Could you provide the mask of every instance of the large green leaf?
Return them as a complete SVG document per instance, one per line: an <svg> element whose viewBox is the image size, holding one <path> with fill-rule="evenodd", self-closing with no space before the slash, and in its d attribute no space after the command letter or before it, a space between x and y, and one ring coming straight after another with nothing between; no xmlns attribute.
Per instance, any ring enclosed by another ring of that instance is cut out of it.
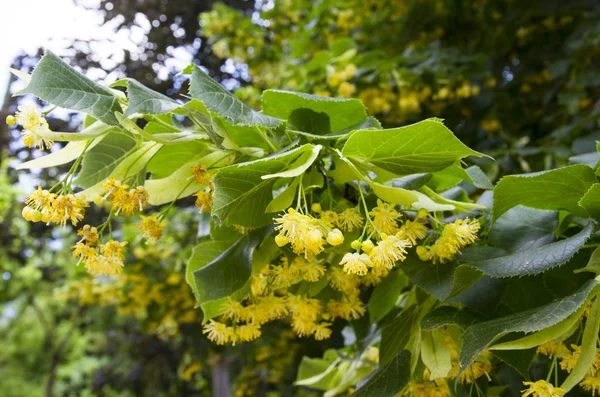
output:
<svg viewBox="0 0 600 397"><path fill-rule="evenodd" d="M402 291L408 284L408 278L401 270L395 270L382 280L382 282L376 286L368 302L368 306L370 321L374 323L380 320L394 308Z"/></svg>
<svg viewBox="0 0 600 397"><path fill-rule="evenodd" d="M215 258L210 261L201 268L195 261L203 259L200 253L193 255L188 263L188 267L197 268L193 272L194 282L197 300L200 304L229 296L243 287L250 277L252 270L252 256L255 248L260 242L262 237L260 231L243 236Z"/></svg>
<svg viewBox="0 0 600 397"><path fill-rule="evenodd" d="M272 222L272 216L264 212L273 198L272 188L276 178L264 179L265 176L284 172L292 167L296 168L305 165L310 165L308 161L314 161L313 155L315 146L308 144L294 150L262 159L230 166L219 170L214 180L215 192L212 214L226 224L234 224L254 227L263 226ZM304 159L304 164L299 164L299 159Z"/></svg>
<svg viewBox="0 0 600 397"><path fill-rule="evenodd" d="M492 342L505 335L516 332L529 333L539 331L552 326L566 319L584 304L599 282L595 280L590 280L585 284L574 294L535 309L530 310L509 316L480 323L473 325L466 329L463 335L463 343L459 358L461 369L466 369Z"/></svg>
<svg viewBox="0 0 600 397"><path fill-rule="evenodd" d="M392 397L399 393L410 381L410 360L411 355L409 351L405 350L397 355L394 359L384 366L378 369L363 385L359 385L358 389L350 396L354 397Z"/></svg>
<svg viewBox="0 0 600 397"><path fill-rule="evenodd" d="M506 176L499 181L494 190L493 211L493 220L497 219L508 210L518 205L539 209L554 210L566 210L577 216L588 216L588 212L577 203L597 180L592 168L587 165L579 164L544 172L514 176Z"/></svg>
<svg viewBox="0 0 600 397"><path fill-rule="evenodd" d="M354 131L349 137L342 151L346 157L363 162L370 163L382 169L400 176L417 173L440 171L450 166L460 159L467 156L482 156L481 154L470 149L466 146L446 127L439 121L435 119L429 119L408 126L392 129L377 130L375 129Z"/></svg>
<svg viewBox="0 0 600 397"><path fill-rule="evenodd" d="M421 321L421 328L424 330L431 330L450 325L455 325L463 329L465 329L477 322L476 318L465 311L452 306L441 306L425 315Z"/></svg>
<svg viewBox="0 0 600 397"><path fill-rule="evenodd" d="M191 256L187 263L186 272L186 280L190 287L197 301L201 295L199 293L195 281L194 272L210 263L218 257L231 246L231 243L226 241L216 241L212 240L210 241L204 241L198 244L193 248Z"/></svg>
<svg viewBox="0 0 600 397"><path fill-rule="evenodd" d="M492 226L488 234L489 242L494 246L504 249L509 252L517 252L541 246L553 242L555 235L555 231L558 226L558 214L554 211L538 210L521 206L517 206L509 210L500 217Z"/></svg>
<svg viewBox="0 0 600 397"><path fill-rule="evenodd" d="M326 132L338 132L359 124L367 120L367 116L366 109L360 100L354 99L323 97L303 93L275 90L267 90L263 92L262 101L264 114L285 120L289 119L293 112L298 109L308 109L318 114L323 114L328 116L329 127ZM317 129L315 133L322 132Z"/></svg>
<svg viewBox="0 0 600 397"><path fill-rule="evenodd" d="M145 86L134 79L127 78L113 83L112 86L126 86L127 90L127 96L129 100L128 107L123 116L128 117L135 113L146 114L161 114L170 112L181 106L178 102Z"/></svg>
<svg viewBox="0 0 600 397"><path fill-rule="evenodd" d="M156 179L166 177L185 164L208 153L208 149L205 142L194 141L172 145L167 145L160 149L148 164L147 171L152 173L152 178Z"/></svg>
<svg viewBox="0 0 600 397"><path fill-rule="evenodd" d="M137 140L130 134L121 128L109 134L104 136L101 141L92 148L87 150L83 157L82 168L74 182L79 186L84 188L88 188L106 179L114 170L117 166L137 145Z"/></svg>
<svg viewBox="0 0 600 397"><path fill-rule="evenodd" d="M422 342L421 351L421 358L423 362L430 371L431 375L431 379L445 378L452 369L452 363L450 351L443 335L439 330L436 329L432 330L425 330L421 331Z"/></svg>
<svg viewBox="0 0 600 397"><path fill-rule="evenodd" d="M587 211L595 220L600 221L600 183L594 183L584 195L579 202L579 205Z"/></svg>
<svg viewBox="0 0 600 397"><path fill-rule="evenodd" d="M463 255L461 261L475 267L487 275L494 277L506 277L532 275L544 272L554 267L565 263L574 256L581 247L586 243L594 229L594 225L590 223L580 231L580 232L569 238L541 246L519 251L512 254L503 255L481 260L474 260L472 256Z"/></svg>
<svg viewBox="0 0 600 397"><path fill-rule="evenodd" d="M32 94L43 100L60 107L84 112L109 125L119 124L113 113L122 111L116 96L108 89L92 81L65 63L51 52L47 52L42 58L35 68L28 85L16 94Z"/></svg>
<svg viewBox="0 0 600 397"><path fill-rule="evenodd" d="M380 350L380 363L385 364L392 360L396 355L406 348L412 335L411 332L415 329L414 325L419 321L419 309L416 305L410 307L403 311L399 312L392 319L392 314L381 323L382 328Z"/></svg>
<svg viewBox="0 0 600 397"><path fill-rule="evenodd" d="M248 125L261 125L269 127L276 127L281 125L283 121L263 114L255 111L211 78L196 65L191 65L192 69L189 94L194 98L202 101L208 109L226 118L235 124Z"/></svg>

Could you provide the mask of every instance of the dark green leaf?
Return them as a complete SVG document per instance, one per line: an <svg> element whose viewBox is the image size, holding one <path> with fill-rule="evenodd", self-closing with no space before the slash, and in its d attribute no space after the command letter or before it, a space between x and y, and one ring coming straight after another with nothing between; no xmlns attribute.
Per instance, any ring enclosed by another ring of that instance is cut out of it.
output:
<svg viewBox="0 0 600 397"><path fill-rule="evenodd" d="M463 329L465 329L477 322L476 318L464 311L452 306L442 306L428 313L421 321L421 328L425 330L430 330L449 325L455 325Z"/></svg>
<svg viewBox="0 0 600 397"><path fill-rule="evenodd" d="M558 226L558 213L553 211L538 210L521 206L517 206L509 210L500 217L492 226L488 234L489 242L493 245L501 248L511 253L536 248L554 241L555 231Z"/></svg>
<svg viewBox="0 0 600 397"><path fill-rule="evenodd" d="M381 283L375 287L368 303L368 308L371 322L374 323L381 319L393 309L402 291L408 284L408 279L401 270L397 270L390 273L387 277L383 279Z"/></svg>
<svg viewBox="0 0 600 397"><path fill-rule="evenodd" d="M497 219L508 210L518 205L539 209L554 210L566 210L577 216L588 216L587 211L577 204L588 190L596 181L596 177L592 168L586 165L574 165L554 170L531 174L512 176L507 176L501 179L494 190L493 219Z"/></svg>
<svg viewBox="0 0 600 397"><path fill-rule="evenodd" d="M579 205L587 211L595 220L600 221L600 183L594 183L584 195L579 202Z"/></svg>
<svg viewBox="0 0 600 397"><path fill-rule="evenodd" d="M462 371L466 368L493 342L504 335L515 332L531 333L547 328L565 319L587 301L589 296L598 282L590 279L577 293L559 300L537 308L509 316L473 325L466 329L463 335L463 343L459 358Z"/></svg>
<svg viewBox="0 0 600 397"><path fill-rule="evenodd" d="M344 156L362 162L370 163L382 169L393 173L399 176L419 173L440 171L466 156L482 156L481 154L470 149L466 146L447 128L439 120L429 119L418 123L399 128L383 130L361 130L353 132L349 137L342 151Z"/></svg>
<svg viewBox="0 0 600 397"><path fill-rule="evenodd" d="M162 114L170 112L182 105L170 98L147 87L133 79L128 78L112 84L115 85L126 85L127 89L127 95L129 100L129 104L127 109L123 116L128 117L135 113L146 114Z"/></svg>
<svg viewBox="0 0 600 397"><path fill-rule="evenodd" d="M410 381L410 352L404 350L397 355L394 359L384 366L379 369L362 385L350 396L354 397L392 397L399 393Z"/></svg>
<svg viewBox="0 0 600 397"><path fill-rule="evenodd" d="M94 82L65 63L51 52L47 52L42 58L35 68L29 83L23 90L19 91L17 95L32 94L43 100L60 107L84 112L109 125L119 125L114 113L122 110L115 95L108 89Z"/></svg>

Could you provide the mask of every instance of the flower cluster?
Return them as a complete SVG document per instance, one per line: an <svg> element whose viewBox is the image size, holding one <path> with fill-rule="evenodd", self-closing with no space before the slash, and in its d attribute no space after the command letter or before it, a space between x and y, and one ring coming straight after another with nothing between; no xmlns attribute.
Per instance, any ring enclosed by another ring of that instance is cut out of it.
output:
<svg viewBox="0 0 600 397"><path fill-rule="evenodd" d="M213 176L208 171L207 167L202 164L197 164L192 170L192 179L198 184L205 187L193 195L196 197L195 206L200 208L200 212L211 212L214 195Z"/></svg>
<svg viewBox="0 0 600 397"><path fill-rule="evenodd" d="M131 215L138 211L142 212L144 208L148 203L149 195L145 188L141 186L127 190L129 186L117 180L112 176L100 184L105 191L104 198L110 201L112 210L118 215L121 214L125 216Z"/></svg>
<svg viewBox="0 0 600 397"><path fill-rule="evenodd" d="M124 248L128 242L119 242L111 239L104 244L98 244L99 239L99 235L96 227L91 227L90 225L86 225L78 231L78 235L82 237L73 247L73 256L80 259L78 263L83 262L88 273L95 276L112 276L118 274L122 271L124 264Z"/></svg>
<svg viewBox="0 0 600 397"><path fill-rule="evenodd" d="M417 253L420 259L424 261L432 260L435 263L444 263L450 260L464 247L475 242L480 226L479 222L475 219L466 218L457 220L444 226L440 236L433 245L425 246L421 246L417 247Z"/></svg>
<svg viewBox="0 0 600 397"><path fill-rule="evenodd" d="M28 147L35 147L41 150L50 149L53 144L53 140L43 136L51 132L47 122L43 115L35 105L24 105L22 106L18 106L18 110L14 116L8 116L6 121L8 125L20 124L23 128L21 134L23 137L23 143Z"/></svg>
<svg viewBox="0 0 600 397"><path fill-rule="evenodd" d="M52 223L65 226L68 221L75 227L84 217L85 209L89 205L84 201L72 194L68 194L64 195L53 193L38 186L37 190L26 198L26 205L23 209L22 214L26 221Z"/></svg>

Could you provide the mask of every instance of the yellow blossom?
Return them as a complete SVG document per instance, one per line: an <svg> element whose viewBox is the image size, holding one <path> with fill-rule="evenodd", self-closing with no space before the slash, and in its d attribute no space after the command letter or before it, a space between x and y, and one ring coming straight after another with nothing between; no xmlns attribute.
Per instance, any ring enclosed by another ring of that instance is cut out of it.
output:
<svg viewBox="0 0 600 397"><path fill-rule="evenodd" d="M272 266L269 272L269 277L272 283L275 288L286 288L296 283L299 276L299 269L293 263L291 267L288 263L287 258L283 257L281 263L281 264Z"/></svg>
<svg viewBox="0 0 600 397"><path fill-rule="evenodd" d="M195 206L200 208L200 212L210 212L212 208L213 198L213 196L210 191L200 191L195 194L196 197Z"/></svg>
<svg viewBox="0 0 600 397"><path fill-rule="evenodd" d="M341 301L329 300L327 307L330 314L335 317L340 317L348 321L353 320L360 318L364 314L366 310L362 301L358 297L353 295L345 298Z"/></svg>
<svg viewBox="0 0 600 397"><path fill-rule="evenodd" d="M89 225L84 225L83 227L78 230L77 234L81 237L81 241L88 245L92 245L96 243L98 241L99 235L98 237L98 232L96 227L92 227Z"/></svg>
<svg viewBox="0 0 600 397"><path fill-rule="evenodd" d="M374 209L368 213L373 217L373 223L380 233L393 234L397 232L397 219L402 215L394 209L394 205L385 203L378 199L377 202L377 207L373 208Z"/></svg>
<svg viewBox="0 0 600 397"><path fill-rule="evenodd" d="M481 376L486 375L492 370L492 365L488 362L476 361L460 374L460 382L464 384L468 384L472 383Z"/></svg>
<svg viewBox="0 0 600 397"><path fill-rule="evenodd" d="M547 342L537 347L537 352L548 356L552 358L552 357L556 356L558 358L562 358L571 354L570 350L562 343L555 340Z"/></svg>
<svg viewBox="0 0 600 397"><path fill-rule="evenodd" d="M205 325L203 331L204 334L208 334L207 337L212 341L218 344L218 345L222 345L231 342L235 339L235 333L233 328L228 326L225 324L211 320L210 319L210 323Z"/></svg>
<svg viewBox="0 0 600 397"><path fill-rule="evenodd" d="M342 268L336 267L331 267L329 276L330 278L330 285L335 289L342 292L350 292L356 290L359 284L359 278L352 274L346 273Z"/></svg>
<svg viewBox="0 0 600 397"><path fill-rule="evenodd" d="M328 327L332 324L328 322L322 322L317 324L313 327L314 329L314 338L319 341L323 340L328 339L331 337L332 330Z"/></svg>
<svg viewBox="0 0 600 397"><path fill-rule="evenodd" d="M202 164L198 164L193 167L192 172L192 176L195 182L201 185L207 186L211 186L212 180L212 176L209 174L206 166Z"/></svg>
<svg viewBox="0 0 600 397"><path fill-rule="evenodd" d="M28 196L25 201L26 205L38 211L44 210L48 211L52 208L52 204L56 197L57 194L51 193L47 190L43 190L38 184L38 190Z"/></svg>
<svg viewBox="0 0 600 397"><path fill-rule="evenodd" d="M316 282L324 275L326 271L326 267L321 264L318 260L314 259L307 260L301 257L294 258L293 264L298 268L299 273L303 278L305 280L311 282Z"/></svg>
<svg viewBox="0 0 600 397"><path fill-rule="evenodd" d="M333 211L321 211L319 214L319 218L321 222L324 226L328 228L333 228L335 225L339 225L339 214Z"/></svg>
<svg viewBox="0 0 600 397"><path fill-rule="evenodd" d="M581 346L571 345L573 351L566 354L561 358L560 363L561 369L562 369L570 373L575 367L578 361L581 354Z"/></svg>
<svg viewBox="0 0 600 397"><path fill-rule="evenodd" d="M327 236L327 241L330 245L335 246L342 244L344 241L344 236L342 232L338 229L334 229L330 231L329 232Z"/></svg>
<svg viewBox="0 0 600 397"><path fill-rule="evenodd" d="M244 314L244 306L239 302L234 300L229 297L226 302L221 305L221 309L223 312L223 317L228 318L226 319L231 319L236 322L243 318Z"/></svg>
<svg viewBox="0 0 600 397"><path fill-rule="evenodd" d="M69 221L75 226L84 218L84 208L89 206L86 202L76 197L72 194L66 195L59 195L52 201L50 213L50 221L63 226Z"/></svg>
<svg viewBox="0 0 600 397"><path fill-rule="evenodd" d="M408 220L400 227L396 236L402 239L406 240L410 242L412 246L416 245L417 240L423 239L427 234L427 227L425 223L422 219L418 218L415 221Z"/></svg>
<svg viewBox="0 0 600 397"><path fill-rule="evenodd" d="M346 98L352 97L356 90L356 86L350 83L344 81L340 84L338 88L338 92L339 96Z"/></svg>
<svg viewBox="0 0 600 397"><path fill-rule="evenodd" d="M522 390L522 397L526 397L530 396L535 397L559 397L563 396L565 392L563 389L556 387L549 383L544 380L539 380L535 382L524 382L522 383L529 388Z"/></svg>
<svg viewBox="0 0 600 397"><path fill-rule="evenodd" d="M158 241L162 236L163 230L166 225L165 223L160 221L157 215L153 215L148 217L141 215L140 216L142 220L139 225L140 230L145 238L152 242Z"/></svg>
<svg viewBox="0 0 600 397"><path fill-rule="evenodd" d="M315 321L320 313L321 311L321 304L319 300L311 298L305 298L298 295L289 295L287 299L287 306L292 315L298 318L302 318L309 319Z"/></svg>
<svg viewBox="0 0 600 397"><path fill-rule="evenodd" d="M438 262L443 263L453 258L458 252L462 248L469 244L472 244L477 238L477 233L480 228L479 222L475 219L471 220L467 218L465 219L460 219L450 224L445 225L441 235L431 248L431 253L434 263Z"/></svg>
<svg viewBox="0 0 600 397"><path fill-rule="evenodd" d="M360 275L358 276L363 276L368 273L368 269L372 264L371 260L367 254L363 253L362 254L356 253L346 253L342 259L339 265L343 265L343 268L346 273Z"/></svg>
<svg viewBox="0 0 600 397"><path fill-rule="evenodd" d="M337 220L337 224L342 230L346 231L351 232L363 226L364 220L357 207L349 208L340 213Z"/></svg>
<svg viewBox="0 0 600 397"><path fill-rule="evenodd" d="M34 147L40 150L49 150L52 146L54 142L52 139L46 138L45 139L44 135L51 132L44 119L44 123L34 127L30 129L25 129L20 133L23 137L23 143L28 147Z"/></svg>
<svg viewBox="0 0 600 397"><path fill-rule="evenodd" d="M42 114L35 105L21 105L23 106L18 106L18 110L15 115L16 123L20 124L25 129L30 130L36 127L45 121Z"/></svg>
<svg viewBox="0 0 600 397"><path fill-rule="evenodd" d="M596 392L600 390L600 377L594 376L589 374L585 376L585 378L580 382L580 386L586 391L591 392L592 396L595 396Z"/></svg>
<svg viewBox="0 0 600 397"><path fill-rule="evenodd" d="M245 324L238 327L236 331L237 336L240 341L245 342L255 340L261 336L260 326L251 323L249 324Z"/></svg>
<svg viewBox="0 0 600 397"><path fill-rule="evenodd" d="M406 257L406 248L410 246L410 243L393 235L389 236L382 234L381 237L382 238L369 254L374 268L386 269L388 271L392 269L397 261L403 261Z"/></svg>

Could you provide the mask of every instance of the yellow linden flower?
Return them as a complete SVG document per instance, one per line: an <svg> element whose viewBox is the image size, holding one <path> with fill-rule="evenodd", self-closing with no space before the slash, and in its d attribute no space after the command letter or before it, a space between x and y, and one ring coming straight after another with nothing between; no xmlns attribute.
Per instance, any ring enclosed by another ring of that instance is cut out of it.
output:
<svg viewBox="0 0 600 397"><path fill-rule="evenodd" d="M192 176L195 182L201 185L208 186L210 186L212 182L212 176L209 174L206 166L202 164L198 164L193 167L192 172Z"/></svg>
<svg viewBox="0 0 600 397"><path fill-rule="evenodd" d="M329 312L333 317L340 317L348 321L353 320L360 318L364 314L366 310L362 301L358 297L353 295L354 296L347 297L342 301L329 300L327 307Z"/></svg>
<svg viewBox="0 0 600 397"><path fill-rule="evenodd" d="M343 265L343 269L346 273L360 275L358 276L363 276L367 274L368 270L372 265L371 259L367 254L363 253L362 254L356 253L346 253L342 259L339 265Z"/></svg>
<svg viewBox="0 0 600 397"><path fill-rule="evenodd" d="M45 120L42 114L39 110L36 105L32 104L33 105L26 105L18 106L18 110L15 114L16 123L24 127L24 129L31 130L43 123Z"/></svg>
<svg viewBox="0 0 600 397"><path fill-rule="evenodd" d="M327 236L327 241L330 245L334 246L338 246L344 242L344 237L342 232L338 229L334 229L330 231L329 232Z"/></svg>
<svg viewBox="0 0 600 397"><path fill-rule="evenodd" d="M416 252L420 260L426 262L431 260L432 258L432 250L430 246L417 246L416 248Z"/></svg>
<svg viewBox="0 0 600 397"><path fill-rule="evenodd" d="M321 222L324 226L328 228L333 228L335 225L339 225L339 214L333 211L321 211L319 214L319 218Z"/></svg>
<svg viewBox="0 0 600 397"><path fill-rule="evenodd" d="M299 255L303 255L307 258L317 255L324 250L325 241L321 227L314 218L300 213L291 208L281 217L275 219L275 223L279 224L274 228L279 234L287 239L291 243L293 251ZM282 238L279 239L283 242Z"/></svg>
<svg viewBox="0 0 600 397"><path fill-rule="evenodd" d="M275 320L287 316L289 313L287 303L285 297L271 296L261 298L257 299L257 304L254 306L257 306L257 310L261 311L262 316L267 320L263 322ZM255 321L251 314L249 317L248 315L250 321Z"/></svg>
<svg viewBox="0 0 600 397"><path fill-rule="evenodd" d="M340 228L345 231L351 232L362 227L364 223L364 219L360 213L360 211L356 208L349 208L340 213L338 217L337 223Z"/></svg>
<svg viewBox="0 0 600 397"><path fill-rule="evenodd" d="M486 375L492 370L492 365L488 362L476 361L464 371L460 375L460 382L464 384L468 384L472 383L481 376Z"/></svg>
<svg viewBox="0 0 600 397"><path fill-rule="evenodd" d="M149 195L146 189L142 185L130 190L131 201L136 205L137 209L141 212L148 203Z"/></svg>
<svg viewBox="0 0 600 397"><path fill-rule="evenodd" d="M98 253L95 248L85 244L81 242L77 242L72 248L72 253L73 257L79 257L81 261L87 261L91 259L97 257Z"/></svg>
<svg viewBox="0 0 600 397"><path fill-rule="evenodd" d="M221 305L221 309L223 312L223 317L230 319L236 322L240 321L244 314L244 306L239 302L234 300L229 297L226 302Z"/></svg>
<svg viewBox="0 0 600 397"><path fill-rule="evenodd" d="M379 284L382 280L381 276L376 275L371 272L372 273L368 273L360 278L361 285L362 284L366 286L375 286Z"/></svg>
<svg viewBox="0 0 600 397"><path fill-rule="evenodd" d="M50 213L50 220L51 222L65 226L68 220L71 222L73 226L76 226L78 222L82 220L85 212L84 208L89 206L86 202L76 197L72 194L66 195L58 195L52 202Z"/></svg>
<svg viewBox="0 0 600 397"><path fill-rule="evenodd" d="M358 277L352 274L345 272L342 268L336 267L331 267L329 276L330 278L330 285L335 289L342 292L349 292L354 291L359 287L360 281Z"/></svg>
<svg viewBox="0 0 600 397"><path fill-rule="evenodd" d="M273 265L270 270L269 275L271 282L275 288L286 288L298 282L299 275L299 268L294 265L290 266L288 263L287 258L283 257L280 265Z"/></svg>
<svg viewBox="0 0 600 397"><path fill-rule="evenodd" d="M313 327L314 329L314 338L319 341L323 340L328 339L331 337L332 330L328 327L332 324L328 322L322 322L317 324Z"/></svg>
<svg viewBox="0 0 600 397"><path fill-rule="evenodd" d="M237 336L239 341L246 342L251 341L256 339L261 336L260 326L251 323L239 326L236 331Z"/></svg>
<svg viewBox="0 0 600 397"><path fill-rule="evenodd" d="M28 196L25 201L26 205L36 210L40 211L44 209L48 211L52 208L52 204L56 197L57 194L51 193L47 190L43 190L38 184L38 190Z"/></svg>
<svg viewBox="0 0 600 397"><path fill-rule="evenodd" d="M555 340L547 342L537 347L537 353L543 354L548 356L551 358L555 356L559 358L562 358L571 354L570 350L562 343Z"/></svg>
<svg viewBox="0 0 600 397"><path fill-rule="evenodd" d="M259 273L252 275L251 290L253 296L263 296L267 292L268 286L269 269L269 265L267 265L262 268Z"/></svg>
<svg viewBox="0 0 600 397"><path fill-rule="evenodd" d="M158 241L162 237L163 229L167 225L159 220L157 215L153 215L149 217L144 216L140 214L142 221L139 225L140 230L145 238L152 242Z"/></svg>
<svg viewBox="0 0 600 397"><path fill-rule="evenodd" d="M36 126L30 129L25 129L20 133L23 137L23 143L28 147L35 147L41 150L49 150L52 146L54 142L53 140L48 138L44 138L43 134L51 132L45 120L44 120L42 124Z"/></svg>
<svg viewBox="0 0 600 397"><path fill-rule="evenodd" d="M561 369L565 370L570 373L574 369L581 354L581 346L571 345L571 347L573 350L560 359L560 363Z"/></svg>
<svg viewBox="0 0 600 397"><path fill-rule="evenodd" d="M98 232L96 227L92 227L89 225L84 225L83 227L79 229L77 233L81 238L80 242L85 242L85 244L89 245L93 245L98 241L99 235L98 237Z"/></svg>
<svg viewBox="0 0 600 397"><path fill-rule="evenodd" d="M292 328L300 338L301 337L312 335L315 331L315 322L311 318L293 315L292 318Z"/></svg>
<svg viewBox="0 0 600 397"><path fill-rule="evenodd" d="M108 245L100 245L99 249L103 250L102 254L96 254L84 260L86 270L93 276L113 276L119 274L122 270L124 265L123 262L122 253L115 252L110 244L107 251L106 246ZM121 245L122 243L114 242ZM106 244L112 243L110 242Z"/></svg>
<svg viewBox="0 0 600 397"><path fill-rule="evenodd" d="M219 345L222 345L234 341L235 337L235 332L233 328L219 322L217 322L211 319L209 324L204 325L203 333L207 335L208 339L214 342Z"/></svg>
<svg viewBox="0 0 600 397"><path fill-rule="evenodd" d="M467 218L457 220L453 223L445 225L440 238L435 242L431 248L431 252L434 263L438 262L443 263L453 258L458 252L462 248L469 244L472 244L477 238L477 233L480 228L480 224L476 219L470 220Z"/></svg>
<svg viewBox="0 0 600 397"><path fill-rule="evenodd" d="M393 234L397 232L397 219L402 215L394 209L394 205L385 203L378 199L377 202L378 206L368 213L373 217L373 223L380 233Z"/></svg>
<svg viewBox="0 0 600 397"><path fill-rule="evenodd" d="M324 275L326 271L326 267L324 266L318 261L314 259L310 260L307 260L301 257L298 257L294 259L293 263L298 269L304 280L311 282L316 282Z"/></svg>
<svg viewBox="0 0 600 397"><path fill-rule="evenodd" d="M530 396L537 397L559 397L563 396L565 392L563 389L556 387L549 383L544 380L539 380L535 382L524 382L522 383L529 388L522 390L522 397L526 397Z"/></svg>
<svg viewBox="0 0 600 397"><path fill-rule="evenodd" d="M304 298L298 295L289 295L286 302L288 308L292 315L298 318L310 319L314 322L317 318L321 311L321 304L319 300L310 298Z"/></svg>
<svg viewBox="0 0 600 397"><path fill-rule="evenodd" d="M427 227L424 221L419 218L418 217L415 221L408 220L400 227L396 236L402 239L406 240L410 242L412 246L416 245L417 240L423 239L427 234Z"/></svg>
<svg viewBox="0 0 600 397"><path fill-rule="evenodd" d="M340 96L346 98L352 97L356 90L356 86L353 84L347 82L343 82L339 85L338 90L339 97Z"/></svg>
<svg viewBox="0 0 600 397"><path fill-rule="evenodd" d="M586 375L582 382L580 382L580 386L586 391L592 393L592 396L595 396L596 392L600 390L600 377L589 375Z"/></svg>
<svg viewBox="0 0 600 397"><path fill-rule="evenodd" d="M389 236L382 234L381 237L382 238L369 254L374 268L380 268L388 270L392 269L397 261L403 261L406 257L406 248L410 247L410 243L393 235Z"/></svg>
<svg viewBox="0 0 600 397"><path fill-rule="evenodd" d="M213 198L214 198L211 192L209 191L200 191L195 194L196 197L195 206L200 208L200 212L210 212L212 208Z"/></svg>

